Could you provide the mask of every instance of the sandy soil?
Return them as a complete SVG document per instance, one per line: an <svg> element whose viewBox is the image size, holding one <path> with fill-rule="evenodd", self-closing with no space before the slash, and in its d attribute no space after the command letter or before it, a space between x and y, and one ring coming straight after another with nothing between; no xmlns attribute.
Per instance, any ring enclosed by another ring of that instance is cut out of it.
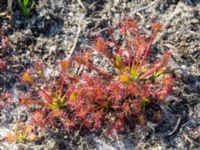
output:
<svg viewBox="0 0 200 150"><path fill-rule="evenodd" d="M169 69L172 73L175 80L175 91L167 98L166 103L162 106L165 111L165 118L163 122L157 125L153 124L149 124L145 129L138 126L122 135L118 135L111 137L107 136L102 132L101 134L80 132L69 134L62 131L50 131L44 134L41 130L42 139L33 143L19 144L14 144L10 145L2 140L4 135L11 129L16 121L28 121L28 111L25 109L16 105L6 107L0 111L0 149L4 150L23 149L33 149L37 150L42 149L52 150L85 149L114 150L144 150L163 150L167 149L180 150L196 150L200 149L200 41L200 1L196 0L135 0L60 0L37 0L37 6L28 19L22 18L16 3L13 3L11 16L1 14L6 11L7 5L6 0L0 0L0 57L7 61L9 67L4 71L0 72L0 93L8 89L14 93L20 87L17 79L22 71L31 66L31 64L39 59L44 61L49 68L53 68L57 61L69 57L79 50L90 45L91 37L99 34L104 35L104 31L108 25L115 24L122 18L133 18L140 20L140 24L148 31L148 25L153 20L157 20L163 23L166 29L157 37L154 44L155 54L159 54L166 50L170 50L173 56L169 64ZM2 46L7 39L10 46Z"/></svg>

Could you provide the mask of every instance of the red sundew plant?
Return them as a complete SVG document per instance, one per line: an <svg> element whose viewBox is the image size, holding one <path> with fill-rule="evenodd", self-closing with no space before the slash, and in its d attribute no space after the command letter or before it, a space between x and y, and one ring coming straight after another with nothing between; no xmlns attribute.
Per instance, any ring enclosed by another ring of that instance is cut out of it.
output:
<svg viewBox="0 0 200 150"><path fill-rule="evenodd" d="M23 82L28 84L30 89L30 85L34 88L30 90L25 95L21 95L20 98L20 103L23 105L31 107L34 106L36 107L35 111L32 114L32 122L41 127L43 127L48 124L52 125L56 125L55 124L58 119L64 124L62 125L70 126L74 126L74 122L70 120L70 109L67 103L68 97L68 87L72 84L78 81L78 79L74 77L67 73L67 70L71 62L67 61L62 61L61 60L60 65L59 79L54 78L50 76L45 75L45 71L43 63L40 62L35 64L34 67L26 71L22 74L22 80Z"/></svg>
<svg viewBox="0 0 200 150"><path fill-rule="evenodd" d="M152 48L153 42L158 32L162 30L162 25L158 23L153 23L151 35L146 36L148 34L138 27L138 23L132 20L124 20L119 23L116 30L111 28L108 30L109 34L109 38L97 37L94 47L74 56L75 61L79 64L87 66L90 69L98 73L95 75L86 71L81 75L79 77L73 76L68 72L74 62L70 60L65 60L60 62L60 70L57 77L47 76L45 73L45 69L42 63L36 63L33 67L22 74L22 81L26 83L29 88L27 94L21 95L20 104L32 107L34 106L35 110L32 114L32 119L34 123L42 127L49 125L56 126L56 122L62 122L66 129L70 129L74 127L79 126L89 129L94 130L105 128L110 133L115 130L119 131L123 130L125 126L129 126L129 124L138 123L145 126L148 121L158 122L162 118L163 114L159 104L163 102L170 92L172 87L172 77L167 73L166 68L167 63L171 56L170 52L165 52L161 58L152 63L149 59L149 54ZM109 71L104 71L95 65L93 64L92 51L96 51L100 55L104 56L114 69L114 73L110 73ZM115 39L115 34L119 34L121 38L118 40Z"/></svg>
<svg viewBox="0 0 200 150"><path fill-rule="evenodd" d="M153 23L151 36L147 37L145 33L138 27L137 23L131 20L124 20L118 26L119 30L118 33L123 38L119 40L115 40L113 33L114 32L112 28L109 29L109 33L110 37L106 40L101 37L98 37L95 44L95 48L79 55L75 56L76 61L80 64L88 67L99 73L100 77L83 76L81 80L84 80L77 89L75 89L71 96L73 100L69 102L73 103L77 114L87 126L94 128L98 128L105 125L109 126L108 129L119 129L123 127L127 120L134 120L144 126L148 120L155 121L161 120L162 112L159 107L159 103L164 101L171 90L172 84L172 78L166 71L166 65L171 55L169 52L165 52L162 58L152 63L148 59L148 54L152 48L153 42L158 32L162 30L162 25L158 23ZM91 53L93 50L104 56L108 60L115 70L115 74L110 74L97 68L92 62ZM107 79L105 80L101 79L102 76Z"/></svg>
<svg viewBox="0 0 200 150"><path fill-rule="evenodd" d="M69 104L75 111L74 115L82 124L84 128L95 130L99 129L104 126L108 129L116 128L115 129L122 127L124 124L124 119L122 115L116 111L118 107L121 103L120 101L122 97L121 97L123 92L126 93L124 88L120 87L120 83L118 82L106 82L102 79L98 77L94 77L88 74L89 73L84 73L81 77L82 81L77 86L73 88L71 88L71 92Z"/></svg>

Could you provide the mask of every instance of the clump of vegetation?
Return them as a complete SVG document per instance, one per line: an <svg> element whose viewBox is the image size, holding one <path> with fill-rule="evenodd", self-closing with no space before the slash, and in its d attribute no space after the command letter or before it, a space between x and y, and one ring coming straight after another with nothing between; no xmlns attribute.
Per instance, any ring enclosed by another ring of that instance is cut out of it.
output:
<svg viewBox="0 0 200 150"><path fill-rule="evenodd" d="M130 20L124 20L119 23L116 30L109 28L109 36L106 40L102 37L97 37L93 47L94 47L74 56L75 61L69 60L64 60L59 63L59 71L57 77L46 75L44 64L39 62L22 74L22 82L27 85L28 92L20 96L20 104L33 108L32 117L32 122L41 127L57 126L58 123L62 123L66 130L70 130L78 126L92 130L96 130L104 128L110 133L114 131L122 131L125 126L138 123L145 126L148 121L157 122L162 119L163 113L159 105L163 102L170 92L172 87L172 77L167 73L166 68L167 63L171 55L169 52L165 52L162 58L154 62L150 61L148 57L152 47L156 35L162 28L161 24L157 23L152 23L152 33L148 37L145 32L139 28L137 22ZM108 71L102 70L94 64L91 56L94 51L106 58L114 70L114 74ZM86 70L81 76L76 76L69 73L72 65L77 63L83 65L96 72L96 76ZM121 38L118 40L115 39L114 33L119 34Z"/></svg>
<svg viewBox="0 0 200 150"><path fill-rule="evenodd" d="M28 17L29 17L32 10L36 7L36 3L34 1L32 2L29 0L17 0L18 5L20 9L22 16L27 18Z"/></svg>
<svg viewBox="0 0 200 150"><path fill-rule="evenodd" d="M6 135L5 139L7 142L12 144L13 143L22 143L34 141L37 139L36 133L34 133L34 126L30 125L31 124L17 123L14 128L13 130L14 131Z"/></svg>
<svg viewBox="0 0 200 150"><path fill-rule="evenodd" d="M166 65L171 55L169 52L165 52L162 58L152 63L147 58L149 53L152 48L153 41L160 30L161 32L162 25L158 23L152 23L152 33L150 37L145 37L145 33L140 29L135 21L129 20L124 20L118 26L119 28L118 33L123 38L119 40L115 40L113 34L113 29L109 28L109 38L105 40L101 37L97 38L94 48L90 49L82 54L75 56L76 61L80 64L92 69L98 73L101 77L91 77L91 75L84 75L82 78L83 82L73 91L73 100L71 102L75 108L77 115L82 121L84 123L91 128L100 128L103 126L107 126L109 130L114 129L118 130L126 125L128 121L136 122L140 124L144 125L149 121L159 121L163 115L161 110L159 107L159 103L163 102L171 90L172 84L172 79L170 75L166 73ZM95 51L97 52L108 60L115 70L114 74L109 74L109 73L99 69L92 63L91 51Z"/></svg>
<svg viewBox="0 0 200 150"><path fill-rule="evenodd" d="M31 85L32 89L24 95L21 95L20 102L22 105L29 106L29 107L36 106L37 108L32 114L32 116L33 122L41 127L43 127L46 125L55 125L56 121L58 121L62 122L64 126L73 126L73 124L70 120L71 115L70 111L71 109L68 105L69 94L68 89L71 85L72 84L76 83L78 79L75 79L77 78L71 76L67 71L69 66L70 66L70 62L68 61L61 61L60 64L60 68L59 77L57 78L50 76L45 75L44 66L44 64L40 62L36 63L33 68L30 69L23 73L22 77L22 81L26 83L29 89Z"/></svg>

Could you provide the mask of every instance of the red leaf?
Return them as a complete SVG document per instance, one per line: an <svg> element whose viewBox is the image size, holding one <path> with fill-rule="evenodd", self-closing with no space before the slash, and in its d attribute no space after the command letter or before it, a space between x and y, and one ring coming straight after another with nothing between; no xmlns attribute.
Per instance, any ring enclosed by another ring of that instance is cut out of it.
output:
<svg viewBox="0 0 200 150"><path fill-rule="evenodd" d="M76 126L76 122L73 121L69 119L65 119L67 120L63 121L63 123L65 127L65 128L70 129Z"/></svg>
<svg viewBox="0 0 200 150"><path fill-rule="evenodd" d="M151 75L155 72L162 68L163 67L165 67L167 63L171 56L171 53L170 52L166 52L160 62L155 63L153 67L143 74L140 78L142 79Z"/></svg>
<svg viewBox="0 0 200 150"><path fill-rule="evenodd" d="M103 52L104 53L107 49L107 45L105 41L102 39L104 38L98 37L96 43L96 47L97 51Z"/></svg>
<svg viewBox="0 0 200 150"><path fill-rule="evenodd" d="M40 110L33 112L32 115L32 122L40 127L44 127L44 126L46 122L46 116L44 112L42 111L38 111Z"/></svg>
<svg viewBox="0 0 200 150"><path fill-rule="evenodd" d="M158 22L154 22L153 24L152 22L152 29L156 32L161 32L163 29L163 25L162 24Z"/></svg>
<svg viewBox="0 0 200 150"><path fill-rule="evenodd" d="M34 69L35 69L37 73L41 74L43 72L44 66L43 62L39 61L40 62L36 62L34 65Z"/></svg>
<svg viewBox="0 0 200 150"><path fill-rule="evenodd" d="M94 123L94 129L96 129L100 128L102 119L103 115L102 117L102 112L100 111L98 112L97 112L93 114L93 118L91 119L95 119L94 120L95 125Z"/></svg>
<svg viewBox="0 0 200 150"><path fill-rule="evenodd" d="M137 114L141 112L141 104L140 100L135 99L133 102L134 112L136 114Z"/></svg>

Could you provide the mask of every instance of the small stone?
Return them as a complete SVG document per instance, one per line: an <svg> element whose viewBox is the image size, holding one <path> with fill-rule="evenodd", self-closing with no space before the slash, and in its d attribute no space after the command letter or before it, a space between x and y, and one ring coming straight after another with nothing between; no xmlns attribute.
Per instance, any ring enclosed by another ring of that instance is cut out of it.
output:
<svg viewBox="0 0 200 150"><path fill-rule="evenodd" d="M184 70L188 69L187 68L187 66L185 65L181 65L181 68Z"/></svg>
<svg viewBox="0 0 200 150"><path fill-rule="evenodd" d="M200 93L200 81L196 81L194 84L194 86L199 93Z"/></svg>

